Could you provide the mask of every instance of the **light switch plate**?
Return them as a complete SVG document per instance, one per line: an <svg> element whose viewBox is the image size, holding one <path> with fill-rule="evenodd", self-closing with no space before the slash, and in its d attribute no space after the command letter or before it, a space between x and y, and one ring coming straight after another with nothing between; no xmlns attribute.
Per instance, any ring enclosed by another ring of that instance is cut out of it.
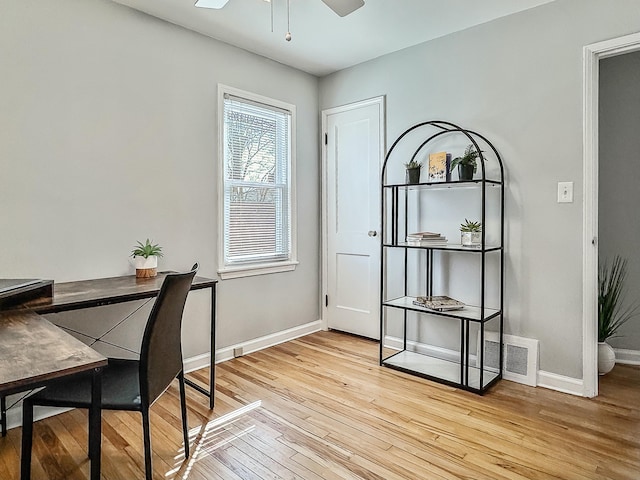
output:
<svg viewBox="0 0 640 480"><path fill-rule="evenodd" d="M557 201L559 203L573 203L573 182L558 182Z"/></svg>

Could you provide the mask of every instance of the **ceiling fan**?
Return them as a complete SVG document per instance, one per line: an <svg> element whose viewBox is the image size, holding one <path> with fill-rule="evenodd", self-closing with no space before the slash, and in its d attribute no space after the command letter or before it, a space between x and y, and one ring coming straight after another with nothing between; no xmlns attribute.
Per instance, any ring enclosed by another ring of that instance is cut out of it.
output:
<svg viewBox="0 0 640 480"><path fill-rule="evenodd" d="M321 0L340 17L343 17L351 13L364 5L364 0ZM229 0L196 0L195 7L218 9L222 8L227 4Z"/></svg>

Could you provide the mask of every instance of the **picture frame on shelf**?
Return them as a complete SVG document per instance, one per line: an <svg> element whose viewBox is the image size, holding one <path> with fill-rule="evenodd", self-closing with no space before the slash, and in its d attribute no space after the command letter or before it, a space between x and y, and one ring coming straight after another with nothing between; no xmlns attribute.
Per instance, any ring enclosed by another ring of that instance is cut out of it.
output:
<svg viewBox="0 0 640 480"><path fill-rule="evenodd" d="M446 152L438 152L429 154L428 161L428 182L432 183L445 182L449 182L451 178L450 170L451 154Z"/></svg>

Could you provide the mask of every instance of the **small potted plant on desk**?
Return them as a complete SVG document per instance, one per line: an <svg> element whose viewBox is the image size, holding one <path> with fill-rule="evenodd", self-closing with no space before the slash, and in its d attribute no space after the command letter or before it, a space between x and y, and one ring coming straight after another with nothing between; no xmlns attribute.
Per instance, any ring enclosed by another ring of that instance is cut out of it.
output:
<svg viewBox="0 0 640 480"><path fill-rule="evenodd" d="M162 248L157 244L152 244L148 238L145 244L139 241L137 246L132 251L131 255L134 259L136 270L136 278L149 278L157 276L157 269L158 257L163 257Z"/></svg>
<svg viewBox="0 0 640 480"><path fill-rule="evenodd" d="M466 148L463 155L452 160L450 167L450 171L453 172L454 168L458 167L458 175L460 181L469 181L473 179L473 177L477 170L477 159L479 158L480 152L475 148L473 144L469 144Z"/></svg>
<svg viewBox="0 0 640 480"><path fill-rule="evenodd" d="M481 242L482 224L479 222L470 221L465 218L465 223L460 225L461 239L461 245L464 247L476 247L480 246Z"/></svg>
<svg viewBox="0 0 640 480"><path fill-rule="evenodd" d="M607 339L615 337L619 327L638 314L638 303L633 303L627 307L623 305L625 289L624 284L627 272L627 261L619 256L615 256L611 264L604 263L599 266L598 273L598 282L599 286L598 299L598 371L601 376L612 370L616 362L614 349L606 341Z"/></svg>
<svg viewBox="0 0 640 480"><path fill-rule="evenodd" d="M420 180L420 176L422 165L422 163L413 159L405 164L406 170L406 184L418 184Z"/></svg>

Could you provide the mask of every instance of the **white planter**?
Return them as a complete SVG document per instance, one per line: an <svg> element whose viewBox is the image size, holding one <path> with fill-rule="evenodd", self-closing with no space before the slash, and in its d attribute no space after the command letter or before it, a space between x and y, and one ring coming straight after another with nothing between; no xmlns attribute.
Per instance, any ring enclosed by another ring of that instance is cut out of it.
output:
<svg viewBox="0 0 640 480"><path fill-rule="evenodd" d="M480 246L481 242L481 232L461 232L461 245L469 247L476 247Z"/></svg>
<svg viewBox="0 0 640 480"><path fill-rule="evenodd" d="M158 256L150 256L146 258L142 256L135 256L134 259L134 263L136 270L136 277L141 278L146 278L155 277L157 274Z"/></svg>
<svg viewBox="0 0 640 480"><path fill-rule="evenodd" d="M606 342L598 342L598 371L599 375L604 375L610 372L614 367L616 362L614 349Z"/></svg>
<svg viewBox="0 0 640 480"><path fill-rule="evenodd" d="M157 268L158 260L158 256L150 256L146 258L142 256L135 256L134 259L135 269L148 269Z"/></svg>

